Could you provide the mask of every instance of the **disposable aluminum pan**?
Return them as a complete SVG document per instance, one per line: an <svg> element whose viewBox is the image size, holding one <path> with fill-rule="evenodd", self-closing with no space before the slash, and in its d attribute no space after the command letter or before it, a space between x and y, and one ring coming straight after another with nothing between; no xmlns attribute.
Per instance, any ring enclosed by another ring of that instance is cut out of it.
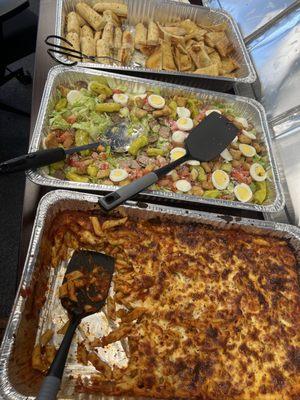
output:
<svg viewBox="0 0 300 400"><path fill-rule="evenodd" d="M253 83L256 79L256 74L244 43L238 26L229 14L223 11L218 10L214 10L204 7L181 3L168 0L126 0L128 7L128 26L134 26L139 22L146 22L151 19L158 22L163 23L172 22L179 18L184 19L188 18L196 22L206 24L214 23L216 24L226 22L228 27L228 37L236 50L233 56L240 66L236 78L214 77L197 74L175 71L154 70L141 67L134 64L126 66L101 64L102 63L88 63L78 62L78 66L106 69L125 72L127 71L149 73L163 74L171 77L180 79L183 77L198 78L193 80L203 87L216 90L228 90L235 83ZM74 11L76 3L81 0L58 0L57 6L56 25L55 34L59 36L65 36L65 26L66 16L70 11ZM57 54L57 58L64 63L68 61L65 56ZM85 0L86 3L92 6L98 1L95 0ZM122 0L117 0L117 2L124 3ZM58 39L56 44L60 44Z"/></svg>
<svg viewBox="0 0 300 400"><path fill-rule="evenodd" d="M126 83L128 89L135 92L142 88L150 89L154 87L159 87L161 91L162 95L173 95L180 94L188 96L192 94L204 101L214 101L230 103L231 106L244 117L248 117L253 123L262 141L267 149L269 160L273 173L272 181L270 185L270 195L268 200L265 204L261 205L224 200L203 198L197 196L161 191L151 191L147 190L141 193L146 200L149 196L170 201L185 201L196 204L201 203L217 206L223 206L263 212L276 212L282 209L284 205L283 191L280 182L280 180L271 146L270 134L264 110L262 106L254 100L227 94L218 93L199 89L192 89L182 86L140 78L135 78L103 71L97 71L75 67L71 68L56 66L50 70L46 83L36 124L33 134L30 146L29 151L36 151L42 147L42 142L48 127L49 114L54 104L57 100L56 95L56 87L60 84L70 84L79 80L93 79L98 76L102 76L113 80L115 84L122 84ZM28 171L28 178L34 182L41 185L84 190L108 192L117 188L116 186L103 185L60 180L52 177L47 174L47 168L34 171Z"/></svg>
<svg viewBox="0 0 300 400"><path fill-rule="evenodd" d="M92 194L85 194L69 191L58 190L51 192L44 196L39 205L21 281L12 312L4 337L0 354L0 398L4 400L22 400L35 398L41 378L42 377L31 368L31 353L35 342L46 329L61 326L66 316L57 300L55 293L62 279L64 264L54 268L50 268L45 257L47 246L47 233L51 227L54 217L63 210L80 210L85 211L99 209L98 203L99 197ZM178 208L145 204L140 209L136 202L129 202L124 206L120 207L121 212L129 216L140 219L146 219L157 217L163 220L168 219L182 223L196 222L224 229L241 229L247 232L277 237L288 240L300 264L300 229L294 226L264 221L237 218ZM94 396L82 394L78 397L73 396L74 381L70 378L82 373L88 378L95 370L78 364L74 356L74 347L71 351L65 370L65 377L59 399L72 399L77 398L83 400L106 399L113 399L112 397ZM107 321L104 314L100 313L95 320L89 321L90 332L99 333L106 329ZM118 353L118 359L114 358L114 363L122 364L122 353L113 347L103 355L108 363ZM34 296L39 296L46 285L49 289L44 303L39 306L33 303ZM76 334L81 337L87 333L84 321ZM54 336L54 344L58 344L57 337Z"/></svg>

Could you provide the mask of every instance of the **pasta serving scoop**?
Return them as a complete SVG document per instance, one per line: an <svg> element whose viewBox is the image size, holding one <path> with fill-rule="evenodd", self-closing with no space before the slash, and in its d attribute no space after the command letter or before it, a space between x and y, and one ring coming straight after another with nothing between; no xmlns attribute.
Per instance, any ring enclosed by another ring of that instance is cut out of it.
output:
<svg viewBox="0 0 300 400"><path fill-rule="evenodd" d="M99 252L80 250L76 250L73 255L67 267L62 286L60 288L60 296L62 305L68 312L70 322L65 335L40 389L37 400L51 400L55 399L59 390L64 369L70 346L75 332L82 319L99 311L105 304L114 271L114 258Z"/></svg>
<svg viewBox="0 0 300 400"><path fill-rule="evenodd" d="M163 176L181 164L189 160L210 161L220 155L238 134L238 128L222 115L216 112L212 112L197 126L191 131L185 142L186 154L178 159L134 181L128 185L124 186L113 192L99 199L99 203L106 211L110 211L130 198L155 183Z"/></svg>

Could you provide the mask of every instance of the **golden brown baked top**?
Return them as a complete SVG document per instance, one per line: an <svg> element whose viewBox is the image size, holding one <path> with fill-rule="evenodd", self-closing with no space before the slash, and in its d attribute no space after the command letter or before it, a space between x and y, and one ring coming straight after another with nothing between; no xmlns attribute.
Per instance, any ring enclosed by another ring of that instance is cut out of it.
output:
<svg viewBox="0 0 300 400"><path fill-rule="evenodd" d="M84 359L90 361L100 372L95 373L90 382L79 381L78 391L99 392L112 395L129 395L162 398L190 398L208 400L237 399L300 400L300 299L295 257L287 242L281 239L250 234L240 230L223 230L192 223L181 224L157 220L137 221L116 216L107 218L79 212L62 212L52 226L53 254L53 265L66 256L66 248L76 246L102 250L116 258L116 273L114 277L115 297L108 300L108 313L112 319L121 316L121 327L109 335L94 342L93 346L104 346L115 340L127 337L129 346L129 363L127 368L110 370L96 360L83 349ZM118 311L117 304L125 306L126 310Z"/></svg>

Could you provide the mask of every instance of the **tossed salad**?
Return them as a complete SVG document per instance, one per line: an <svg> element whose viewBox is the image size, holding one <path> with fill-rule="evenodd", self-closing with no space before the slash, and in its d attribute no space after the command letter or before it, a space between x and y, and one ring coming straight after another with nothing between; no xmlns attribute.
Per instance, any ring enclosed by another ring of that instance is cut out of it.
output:
<svg viewBox="0 0 300 400"><path fill-rule="evenodd" d="M56 178L80 182L122 186L180 157L185 154L184 141L192 128L213 111L223 114L239 128L239 133L227 149L222 152L218 158L210 162L187 161L159 181L149 189L168 191L212 198L245 202L264 203L268 197L269 191L268 187L270 167L265 146L261 142L252 123L237 114L229 103L211 103L203 101L194 96L186 97L182 95L170 96L162 95L159 90L141 90L130 92L127 87L115 87L114 80L101 78L94 81L79 81L72 85L58 85L57 90L58 98L50 115L48 131L44 141L45 148L61 147L68 148L90 143L102 138L109 126L127 120L129 133L143 130L141 134L133 140L127 152L115 154L110 147L101 145L93 151L88 150L69 156L67 160L52 164L49 168L49 174Z"/></svg>

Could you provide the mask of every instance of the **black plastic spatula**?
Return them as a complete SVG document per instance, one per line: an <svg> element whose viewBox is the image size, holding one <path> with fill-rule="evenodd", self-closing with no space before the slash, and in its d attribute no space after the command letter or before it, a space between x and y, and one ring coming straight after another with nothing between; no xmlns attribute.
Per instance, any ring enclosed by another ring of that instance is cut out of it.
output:
<svg viewBox="0 0 300 400"><path fill-rule="evenodd" d="M66 333L53 361L46 377L43 382L39 393L36 399L41 400L50 400L55 399L59 390L61 381L69 349L76 329L83 318L99 311L105 304L114 271L114 258L101 253L90 251L80 250L75 251L68 265L60 292L61 301L64 308L68 311L70 322Z"/></svg>
<svg viewBox="0 0 300 400"><path fill-rule="evenodd" d="M107 195L100 199L99 203L104 209L108 211L113 209L141 191L155 183L163 176L181 164L189 160L196 160L204 162L209 161L220 155L232 141L236 136L239 129L219 113L213 112L208 116L196 127L191 131L188 137L185 141L186 154L182 157L165 166L158 169L127 185L122 187L114 192Z"/></svg>

